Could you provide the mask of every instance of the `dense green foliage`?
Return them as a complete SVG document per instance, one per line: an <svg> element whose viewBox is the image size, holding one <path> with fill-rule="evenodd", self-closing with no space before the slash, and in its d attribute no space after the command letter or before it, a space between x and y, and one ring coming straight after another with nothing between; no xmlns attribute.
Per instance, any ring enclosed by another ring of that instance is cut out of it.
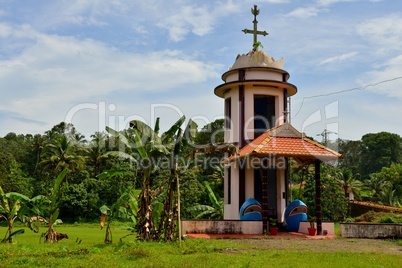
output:
<svg viewBox="0 0 402 268"><path fill-rule="evenodd" d="M227 148L223 144L224 119L215 121L203 127L197 134L192 144L189 139L189 127L182 118L165 133L159 134L159 125L152 128L139 122L127 130L118 132L111 129L106 132L97 132L87 140L71 124L61 123L41 135L19 135L11 133L0 139L0 185L5 193L16 192L29 197L40 195L50 197L55 180L63 169L67 170L64 181L60 186L60 199L57 206L58 216L66 222L99 221L99 208L105 205L111 208L127 190L137 189L139 193L139 210L141 215L150 215L149 222L156 234L162 230L172 230L176 227L170 224L177 221L177 182L180 182L181 202L181 218L194 218L199 216L220 218L222 211L223 189L223 169L220 162ZM328 220L337 220L347 217L347 200L352 192L356 198L369 199L387 205L400 206L402 202L402 189L401 138L395 134L382 132L364 135L360 141L350 141L340 140L335 143L344 157L336 166L323 165L322 171L323 219ZM293 165L291 173L294 190L293 198L302 198L308 205L313 216L315 200L314 170L311 166L299 167ZM152 206L140 207L144 203ZM162 205L163 213L155 213L161 210ZM129 204L123 204L127 209Z"/></svg>
<svg viewBox="0 0 402 268"><path fill-rule="evenodd" d="M402 201L402 138L398 135L385 132L364 135L360 141L355 141L339 140L329 145L338 148L343 157L335 166L326 165L322 165L321 175L322 181L322 211L324 220L337 220L344 219L348 214L347 201L351 198L358 200L365 200L377 202L384 205L390 206L401 207ZM293 186L292 191L292 195L293 199L298 198L305 201L309 208L309 214L315 216L315 192L314 167L305 166L299 167L295 165L291 173Z"/></svg>
<svg viewBox="0 0 402 268"><path fill-rule="evenodd" d="M61 189L60 216L65 222L96 221L99 217L99 208L103 205L112 205L127 188L137 189L141 187L141 172L137 163L112 153L123 150L126 154L136 153L121 142L117 136L98 132L91 136L88 142L72 125L61 122L43 135L19 135L11 133L0 139L0 184L5 192L17 192L28 196L41 195L47 196L52 188L54 180L63 168L67 169L66 181ZM178 167L180 175L182 196L182 218L192 218L194 213L184 208L190 207L195 204L204 204L211 205L208 193L203 186L203 181L208 181L215 192L218 198L222 198L222 177L216 179L213 168L202 169L207 165L208 153L198 155L199 164L180 161ZM150 176L154 190L167 185L166 179L169 175L170 169L165 167L153 168ZM218 120L211 125L213 131L205 134L210 127L206 126L200 132L198 142L203 143L209 139L205 136L211 135L218 129L224 125ZM184 144L183 154L187 154L196 148ZM223 143L222 130L217 137L217 142ZM133 144L135 140L128 140L129 144ZM121 133L130 139L126 132ZM114 171L120 171L119 175ZM114 176L108 176L111 172Z"/></svg>

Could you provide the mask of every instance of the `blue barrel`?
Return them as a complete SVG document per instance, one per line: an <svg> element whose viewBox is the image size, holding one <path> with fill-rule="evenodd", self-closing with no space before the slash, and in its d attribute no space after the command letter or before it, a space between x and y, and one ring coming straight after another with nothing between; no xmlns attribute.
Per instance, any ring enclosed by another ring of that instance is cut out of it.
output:
<svg viewBox="0 0 402 268"><path fill-rule="evenodd" d="M307 209L308 211L306 204L300 200L297 199L295 200L289 204L285 211L285 220L286 224L285 226L287 231L296 232L298 231L300 222L302 221L306 221L307 219Z"/></svg>
<svg viewBox="0 0 402 268"><path fill-rule="evenodd" d="M258 201L253 198L248 198L243 204L240 209L240 220L247 220L251 221L252 220L262 220L262 209L261 205Z"/></svg>

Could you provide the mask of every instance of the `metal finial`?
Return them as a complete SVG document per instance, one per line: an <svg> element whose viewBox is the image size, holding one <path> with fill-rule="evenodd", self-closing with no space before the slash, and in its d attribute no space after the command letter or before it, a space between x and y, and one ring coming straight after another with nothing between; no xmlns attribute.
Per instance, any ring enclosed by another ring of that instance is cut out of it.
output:
<svg viewBox="0 0 402 268"><path fill-rule="evenodd" d="M253 34L253 47L255 47L258 41L257 40L257 35L261 35L265 36L269 34L265 31L259 31L257 30L257 26L258 22L256 17L259 15L260 11L261 10L257 9L257 5L254 5L254 8L251 9L251 13L254 15L254 19L253 24L254 25L253 30L246 29L242 30L246 35L248 33Z"/></svg>

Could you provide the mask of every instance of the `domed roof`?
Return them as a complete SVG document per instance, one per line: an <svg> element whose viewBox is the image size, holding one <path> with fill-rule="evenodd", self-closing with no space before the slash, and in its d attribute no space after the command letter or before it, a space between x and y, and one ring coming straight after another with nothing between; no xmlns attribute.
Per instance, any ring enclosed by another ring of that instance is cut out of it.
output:
<svg viewBox="0 0 402 268"><path fill-rule="evenodd" d="M230 69L230 70L250 67L267 67L280 69L284 70L284 63L283 58L280 59L275 61L275 59L269 55L266 51L262 50L252 50L246 54L238 55L235 62L231 68Z"/></svg>

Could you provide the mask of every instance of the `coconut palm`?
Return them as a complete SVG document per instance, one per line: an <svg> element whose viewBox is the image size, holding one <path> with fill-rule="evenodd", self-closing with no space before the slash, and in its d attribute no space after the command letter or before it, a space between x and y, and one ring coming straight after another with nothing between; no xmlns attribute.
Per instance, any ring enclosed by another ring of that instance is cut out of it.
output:
<svg viewBox="0 0 402 268"><path fill-rule="evenodd" d="M341 186L344 192L345 196L345 198L349 198L349 194L351 193L355 196L359 196L359 192L363 184L361 181L354 179L350 170L346 169L341 169L337 174L337 179Z"/></svg>
<svg viewBox="0 0 402 268"><path fill-rule="evenodd" d="M389 206L399 207L401 206L399 198L395 195L395 191L397 191L391 186L387 186L389 187L385 187L379 194L379 201L383 204Z"/></svg>
<svg viewBox="0 0 402 268"><path fill-rule="evenodd" d="M78 146L73 146L73 142L70 141L66 135L58 135L45 146L43 150L41 165L42 164L45 170L55 170L55 172L59 172L65 168L72 171L82 170L84 168L85 160L83 156L78 154L84 149Z"/></svg>
<svg viewBox="0 0 402 268"><path fill-rule="evenodd" d="M93 177L97 177L98 175L102 173L102 165L107 157L105 154L106 152L106 145L107 137L105 133L101 132L97 132L93 135L91 135L92 140L91 141L88 146L86 150L87 154L87 164L93 168Z"/></svg>
<svg viewBox="0 0 402 268"><path fill-rule="evenodd" d="M380 194L383 190L384 189L390 186L390 183L386 180L385 179L380 177L378 174L374 173L372 174L370 174L370 178L368 180L364 181L364 186L369 190L373 192L373 197L377 198L377 200L380 196Z"/></svg>

